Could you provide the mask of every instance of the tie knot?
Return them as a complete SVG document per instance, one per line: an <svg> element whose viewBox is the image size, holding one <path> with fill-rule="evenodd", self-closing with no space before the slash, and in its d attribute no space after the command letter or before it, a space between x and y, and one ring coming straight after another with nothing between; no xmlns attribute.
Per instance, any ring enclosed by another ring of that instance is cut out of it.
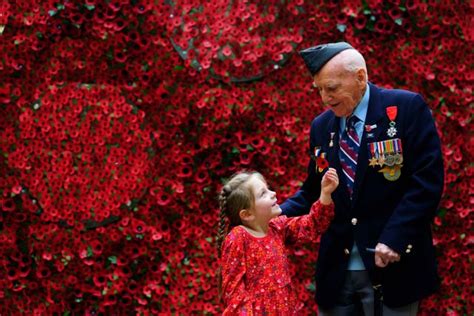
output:
<svg viewBox="0 0 474 316"><path fill-rule="evenodd" d="M348 118L347 117L346 124L347 128L354 128L356 123L358 122L358 120L357 116L353 115Z"/></svg>

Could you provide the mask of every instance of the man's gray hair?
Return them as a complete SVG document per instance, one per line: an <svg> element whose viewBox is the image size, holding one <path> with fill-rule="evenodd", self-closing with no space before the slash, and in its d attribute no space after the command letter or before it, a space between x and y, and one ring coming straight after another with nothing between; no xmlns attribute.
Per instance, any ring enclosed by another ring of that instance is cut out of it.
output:
<svg viewBox="0 0 474 316"><path fill-rule="evenodd" d="M361 53L354 49L348 49L343 51L334 57L339 62L342 63L343 67L347 70L351 72L355 72L359 69L364 69L366 74L367 74L367 68L365 60Z"/></svg>

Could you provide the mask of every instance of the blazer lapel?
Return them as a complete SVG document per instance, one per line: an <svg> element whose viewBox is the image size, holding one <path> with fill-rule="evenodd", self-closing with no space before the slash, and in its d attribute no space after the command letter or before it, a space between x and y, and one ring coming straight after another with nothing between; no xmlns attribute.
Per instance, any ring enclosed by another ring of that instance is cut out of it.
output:
<svg viewBox="0 0 474 316"><path fill-rule="evenodd" d="M380 97L379 88L369 82L370 96L366 119L364 125L364 129L358 155L356 175L354 186L352 202L356 201L359 192L360 186L363 180L368 164L368 149L367 144L376 141L382 131L382 127L380 123L378 123L384 116L384 109ZM372 126L376 125L378 126L369 132L373 135L368 139L368 133L365 128L366 125Z"/></svg>

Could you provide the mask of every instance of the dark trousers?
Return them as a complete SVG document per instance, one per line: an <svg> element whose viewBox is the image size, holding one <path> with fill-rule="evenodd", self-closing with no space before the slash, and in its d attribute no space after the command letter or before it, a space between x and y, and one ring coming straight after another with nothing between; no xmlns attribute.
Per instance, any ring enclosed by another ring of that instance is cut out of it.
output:
<svg viewBox="0 0 474 316"><path fill-rule="evenodd" d="M346 271L346 279L340 295L337 304L334 308L327 310L319 308L318 313L319 316L373 316L374 314L374 291L368 274L366 270L361 270L359 271ZM397 308L390 308L384 305L383 308L383 316L416 316L418 308L419 302L416 302L411 304Z"/></svg>

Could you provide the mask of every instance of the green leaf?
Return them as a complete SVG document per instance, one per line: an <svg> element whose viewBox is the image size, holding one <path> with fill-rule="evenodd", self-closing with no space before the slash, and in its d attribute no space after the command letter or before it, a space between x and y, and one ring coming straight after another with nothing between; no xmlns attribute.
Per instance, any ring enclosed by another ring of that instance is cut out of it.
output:
<svg viewBox="0 0 474 316"><path fill-rule="evenodd" d="M312 291L310 292L315 292L315 290L316 288L314 283L310 283L310 284L306 286L307 290Z"/></svg>
<svg viewBox="0 0 474 316"><path fill-rule="evenodd" d="M115 256L111 256L107 258L109 259L108 260L113 264L117 264L117 257Z"/></svg>

